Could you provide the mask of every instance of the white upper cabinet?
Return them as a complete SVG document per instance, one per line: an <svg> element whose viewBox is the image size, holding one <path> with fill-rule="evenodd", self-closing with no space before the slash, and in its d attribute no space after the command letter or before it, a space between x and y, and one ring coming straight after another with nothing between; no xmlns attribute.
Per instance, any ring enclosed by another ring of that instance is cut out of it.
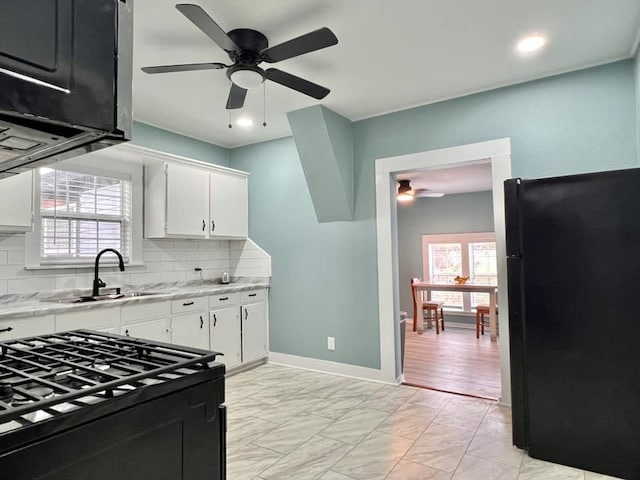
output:
<svg viewBox="0 0 640 480"><path fill-rule="evenodd" d="M7 232L23 232L32 230L33 175L31 170L17 175L0 180L0 231Z"/></svg>
<svg viewBox="0 0 640 480"><path fill-rule="evenodd" d="M164 155L154 151L153 160L145 162L145 184L144 221L146 238L232 238L239 239L248 237L248 206L247 173L194 161L190 162L168 154ZM166 158L166 162L158 162L158 158Z"/></svg>
<svg viewBox="0 0 640 480"><path fill-rule="evenodd" d="M209 217L208 205L209 191L209 174L205 171L181 165L167 164L167 199L166 203L167 215L167 222L166 231L167 235L198 237L207 237L207 225Z"/></svg>
<svg viewBox="0 0 640 480"><path fill-rule="evenodd" d="M247 177L243 175L237 175L224 173L212 172L210 176L210 204L209 208L210 218L210 237L246 238L248 234L248 196Z"/></svg>

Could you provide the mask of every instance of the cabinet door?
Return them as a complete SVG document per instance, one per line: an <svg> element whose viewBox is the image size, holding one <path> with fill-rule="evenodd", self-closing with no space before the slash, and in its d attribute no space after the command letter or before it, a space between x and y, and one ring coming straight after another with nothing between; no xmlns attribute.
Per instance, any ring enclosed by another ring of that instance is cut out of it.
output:
<svg viewBox="0 0 640 480"><path fill-rule="evenodd" d="M265 302L259 302L241 306L242 324L242 328L243 362L248 362L254 360L263 358L267 356L267 340Z"/></svg>
<svg viewBox="0 0 640 480"><path fill-rule="evenodd" d="M197 348L205 350L209 350L209 324L206 312L195 312L172 317L171 322L171 343Z"/></svg>
<svg viewBox="0 0 640 480"><path fill-rule="evenodd" d="M54 315L48 315L46 316L39 316L26 318L10 319L6 319L0 320L0 342L26 337L54 333Z"/></svg>
<svg viewBox="0 0 640 480"><path fill-rule="evenodd" d="M120 326L120 334L136 338L147 339L166 343L169 342L169 338L168 319L157 319Z"/></svg>
<svg viewBox="0 0 640 480"><path fill-rule="evenodd" d="M246 238L248 234L248 198L247 177L230 174L210 173L210 217L209 234L213 237L223 237Z"/></svg>
<svg viewBox="0 0 640 480"><path fill-rule="evenodd" d="M30 231L32 228L32 171L28 171L11 177L5 178L0 180L0 231Z"/></svg>
<svg viewBox="0 0 640 480"><path fill-rule="evenodd" d="M241 363L241 330L237 306L223 308L211 311L210 316L211 350L223 353L225 355L217 358L217 360L225 364L228 369L235 367Z"/></svg>
<svg viewBox="0 0 640 480"><path fill-rule="evenodd" d="M209 217L209 173L203 170L176 164L167 164L167 234L194 237L205 237L208 232L207 224Z"/></svg>

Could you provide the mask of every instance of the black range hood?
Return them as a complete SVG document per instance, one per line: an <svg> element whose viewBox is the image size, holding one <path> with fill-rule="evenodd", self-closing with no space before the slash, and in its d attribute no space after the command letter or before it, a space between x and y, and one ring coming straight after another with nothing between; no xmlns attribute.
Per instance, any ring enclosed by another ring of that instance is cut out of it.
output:
<svg viewBox="0 0 640 480"><path fill-rule="evenodd" d="M132 124L132 51L133 7L132 0L47 0L11 1L1 0L0 5L0 178L130 140Z"/></svg>

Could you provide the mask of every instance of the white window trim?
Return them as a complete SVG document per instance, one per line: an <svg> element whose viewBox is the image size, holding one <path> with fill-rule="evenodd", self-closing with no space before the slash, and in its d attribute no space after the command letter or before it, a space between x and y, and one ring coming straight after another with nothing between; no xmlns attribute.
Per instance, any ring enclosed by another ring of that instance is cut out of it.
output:
<svg viewBox="0 0 640 480"><path fill-rule="evenodd" d="M473 232L471 233L439 234L428 234L422 235L423 276L424 281L431 281L430 277L429 244L436 243L457 243L461 244L462 254L462 276L470 276L469 253L469 243L490 242L496 242L496 237L494 232ZM471 306L471 293L463 293L463 306L462 310L457 309L451 309L451 311L462 315L474 313L474 311Z"/></svg>
<svg viewBox="0 0 640 480"><path fill-rule="evenodd" d="M89 160L72 159L57 163L51 167L94 175L131 180L131 246L129 258L125 264L129 266L137 266L142 265L143 231L143 165L116 160L105 156L104 160L108 162L108 168L100 167L94 167ZM41 263L40 251L41 231L40 200L40 178L39 171L35 169L33 177L33 231L25 234L25 270L60 269L68 268L79 269L83 268L94 269L94 258L78 259L69 259L69 261L52 263ZM105 257L104 265L117 263ZM99 159L95 157L91 160L95 162Z"/></svg>

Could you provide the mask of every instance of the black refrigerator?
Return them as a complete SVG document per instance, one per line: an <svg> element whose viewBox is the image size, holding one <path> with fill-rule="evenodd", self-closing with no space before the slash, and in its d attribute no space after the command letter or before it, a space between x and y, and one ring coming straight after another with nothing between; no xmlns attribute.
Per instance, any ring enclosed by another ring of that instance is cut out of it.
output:
<svg viewBox="0 0 640 480"><path fill-rule="evenodd" d="M514 445L528 450L531 457L627 479L640 479L640 168L533 180L512 179L505 181L505 196L513 429Z"/></svg>

